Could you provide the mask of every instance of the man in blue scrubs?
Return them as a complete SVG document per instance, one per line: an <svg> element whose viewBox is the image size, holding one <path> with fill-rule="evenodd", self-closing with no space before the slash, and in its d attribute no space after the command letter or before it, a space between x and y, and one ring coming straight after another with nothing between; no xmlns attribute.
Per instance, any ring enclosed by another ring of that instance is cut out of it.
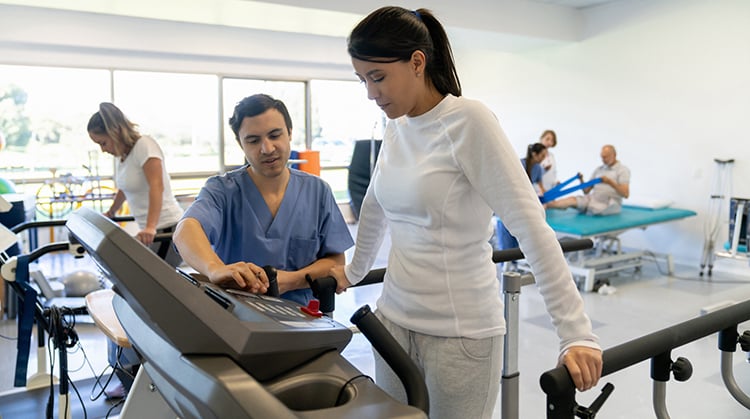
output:
<svg viewBox="0 0 750 419"><path fill-rule="evenodd" d="M291 151L292 122L284 103L267 95L257 94L244 99L237 104L229 123L249 164L225 174L209 178L194 202L187 210L176 228L173 239L184 261L215 284L261 293L266 291L268 280L261 266L269 265L276 268L279 290L283 298L305 304L313 297L305 278L306 273L315 278L327 276L332 266L345 263L344 252L354 244L328 184L316 176L286 167Z"/></svg>

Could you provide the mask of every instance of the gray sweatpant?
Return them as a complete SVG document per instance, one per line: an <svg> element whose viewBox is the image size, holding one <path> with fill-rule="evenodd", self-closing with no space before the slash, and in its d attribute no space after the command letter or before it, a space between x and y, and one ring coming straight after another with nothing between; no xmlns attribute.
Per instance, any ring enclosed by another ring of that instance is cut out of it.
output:
<svg viewBox="0 0 750 419"><path fill-rule="evenodd" d="M429 391L431 419L468 419L492 418L500 386L503 352L503 335L482 339L454 338L426 335L406 329L393 323L376 312L383 324L410 356L424 376ZM374 351L376 374L376 383L393 397L405 403L407 399L402 383L376 351Z"/></svg>

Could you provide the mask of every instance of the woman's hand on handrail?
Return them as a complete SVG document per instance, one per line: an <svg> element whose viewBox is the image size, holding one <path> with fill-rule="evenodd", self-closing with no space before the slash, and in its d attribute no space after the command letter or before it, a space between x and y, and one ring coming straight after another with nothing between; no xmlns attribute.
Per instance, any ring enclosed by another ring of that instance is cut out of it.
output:
<svg viewBox="0 0 750 419"><path fill-rule="evenodd" d="M601 350L584 346L572 346L562 354L560 365L564 364L570 375L576 388L580 391L585 391L597 385L598 382L601 377L603 363Z"/></svg>
<svg viewBox="0 0 750 419"><path fill-rule="evenodd" d="M346 289L352 285L347 278L344 269L345 265L335 265L330 271L329 275L336 279L337 286L336 291L337 294L341 294L341 293L346 291Z"/></svg>

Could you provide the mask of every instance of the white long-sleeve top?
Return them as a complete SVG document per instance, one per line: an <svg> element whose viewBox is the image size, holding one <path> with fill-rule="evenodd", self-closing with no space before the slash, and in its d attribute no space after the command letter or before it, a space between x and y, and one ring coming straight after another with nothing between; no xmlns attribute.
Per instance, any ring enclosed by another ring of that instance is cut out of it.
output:
<svg viewBox="0 0 750 419"><path fill-rule="evenodd" d="M376 168L362 205L355 252L345 271L349 282L358 283L372 267L386 230L391 233L391 246L382 294L377 302L378 309L393 322L412 330L435 336L481 338L506 333L495 264L491 261L491 218L494 210L518 240L535 277L561 341L562 350L574 344L598 348L598 343L553 230L546 223L543 209L495 116L482 103L449 95L433 109L417 117L402 117L388 122Z"/></svg>

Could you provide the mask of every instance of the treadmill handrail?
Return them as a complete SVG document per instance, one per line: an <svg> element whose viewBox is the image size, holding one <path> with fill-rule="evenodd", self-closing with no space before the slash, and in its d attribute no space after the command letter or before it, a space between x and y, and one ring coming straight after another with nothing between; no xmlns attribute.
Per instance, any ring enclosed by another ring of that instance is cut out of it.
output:
<svg viewBox="0 0 750 419"><path fill-rule="evenodd" d="M603 362L602 377L606 376L651 358L667 353L671 350L712 334L732 327L736 328L738 324L750 320L750 299L725 308L663 329L608 349L603 351ZM547 394L548 404L550 399L564 400L562 404L574 403L575 395L575 387L568 371L563 365L542 374L540 378L540 385L543 391ZM573 416L551 416L547 417L561 418Z"/></svg>
<svg viewBox="0 0 750 419"><path fill-rule="evenodd" d="M429 415L429 393L423 377L409 356L383 325L370 309L369 305L364 305L353 314L350 320L363 334L400 379L407 395L408 404L418 408Z"/></svg>
<svg viewBox="0 0 750 419"><path fill-rule="evenodd" d="M29 229L34 228L54 227L66 225L68 219L57 219L53 220L49 220L29 221L23 222L12 227L11 231L16 234ZM116 222L131 222L135 220L133 216L118 216L111 219Z"/></svg>

